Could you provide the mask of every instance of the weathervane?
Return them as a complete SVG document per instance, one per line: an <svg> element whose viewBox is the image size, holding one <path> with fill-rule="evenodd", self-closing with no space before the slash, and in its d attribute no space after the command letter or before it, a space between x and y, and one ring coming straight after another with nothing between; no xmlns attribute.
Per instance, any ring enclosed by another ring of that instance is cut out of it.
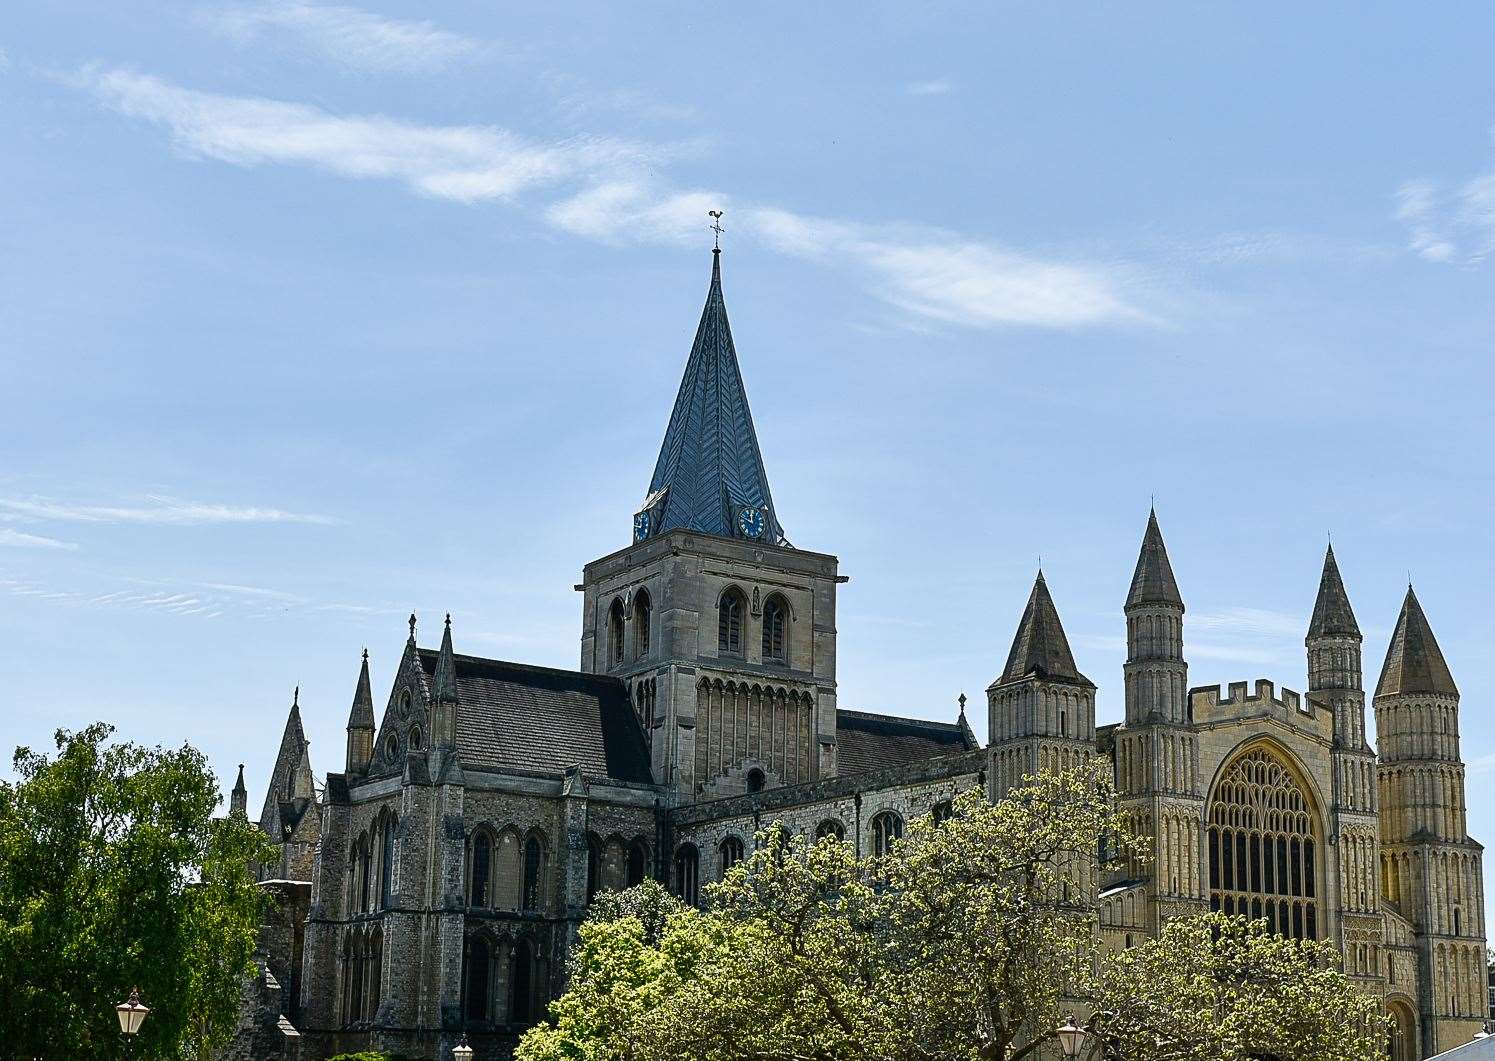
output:
<svg viewBox="0 0 1495 1061"><path fill-rule="evenodd" d="M713 220L710 227L714 234L714 250L720 251L720 235L724 230L719 221L723 215L723 211L719 210L709 210L708 213Z"/></svg>

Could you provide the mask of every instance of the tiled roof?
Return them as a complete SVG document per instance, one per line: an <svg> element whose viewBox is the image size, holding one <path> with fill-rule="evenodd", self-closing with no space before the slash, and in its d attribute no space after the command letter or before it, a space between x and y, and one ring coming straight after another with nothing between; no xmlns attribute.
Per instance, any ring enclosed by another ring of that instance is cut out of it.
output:
<svg viewBox="0 0 1495 1061"><path fill-rule="evenodd" d="M1326 552L1320 584L1308 632L1308 638L1332 636L1347 636L1359 639L1361 634L1344 586L1331 545Z"/></svg>
<svg viewBox="0 0 1495 1061"><path fill-rule="evenodd" d="M1183 608L1183 602L1174 577L1155 513L1151 511L1126 603L1128 607L1146 604L1166 604Z"/></svg>
<svg viewBox="0 0 1495 1061"><path fill-rule="evenodd" d="M973 750L979 746L964 722L945 723L847 710L837 712L838 774L845 776L910 764L921 760Z"/></svg>
<svg viewBox="0 0 1495 1061"><path fill-rule="evenodd" d="M623 681L610 677L527 665L456 654L454 658L458 701L457 749L465 766L555 772L579 765L587 776L639 783L652 783L647 745ZM424 673L434 681L438 652L423 648L418 652Z"/></svg>
<svg viewBox="0 0 1495 1061"><path fill-rule="evenodd" d="M1073 655L1041 570L1037 576L1011 647L1005 668L999 681L1003 683L1015 681L1031 676L1050 681L1089 685L1089 681L1077 669Z"/></svg>
<svg viewBox="0 0 1495 1061"><path fill-rule="evenodd" d="M1427 693L1457 696L1458 692L1450 671L1419 602L1410 584L1391 640L1376 691L1376 696Z"/></svg>
<svg viewBox="0 0 1495 1061"><path fill-rule="evenodd" d="M779 543L783 529L778 525L726 313L722 291L719 252L713 256L713 270L707 299L649 487L649 503L656 504L650 534L681 528L728 537L738 536L733 523L739 505L768 510L762 540Z"/></svg>

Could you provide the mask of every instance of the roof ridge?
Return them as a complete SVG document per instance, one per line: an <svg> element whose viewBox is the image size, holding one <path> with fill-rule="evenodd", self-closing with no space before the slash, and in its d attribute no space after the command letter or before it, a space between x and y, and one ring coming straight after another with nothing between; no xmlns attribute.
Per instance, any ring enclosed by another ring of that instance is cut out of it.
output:
<svg viewBox="0 0 1495 1061"><path fill-rule="evenodd" d="M621 680L615 676L566 668L553 667L491 657L485 657L461 653L453 653L453 657L456 662L495 665L516 670L572 676L609 684L622 684ZM418 647L417 651L423 661L429 659L434 660L439 654L439 650Z"/></svg>
<svg viewBox="0 0 1495 1061"><path fill-rule="evenodd" d="M844 715L875 720L899 722L949 730L953 732L960 732L960 722L948 722L875 712L837 707L837 717Z"/></svg>

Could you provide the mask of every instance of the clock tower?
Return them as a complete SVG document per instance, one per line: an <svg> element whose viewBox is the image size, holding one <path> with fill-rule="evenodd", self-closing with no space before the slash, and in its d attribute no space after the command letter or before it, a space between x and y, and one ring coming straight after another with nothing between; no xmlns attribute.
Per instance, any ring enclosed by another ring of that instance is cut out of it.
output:
<svg viewBox="0 0 1495 1061"><path fill-rule="evenodd" d="M794 548L788 543L773 503L721 293L720 251L715 249L707 299L648 490L631 519L631 545L587 565L580 588L584 594L581 670L624 678L650 745L653 775L683 802L836 776L835 602L841 578L836 557Z"/></svg>

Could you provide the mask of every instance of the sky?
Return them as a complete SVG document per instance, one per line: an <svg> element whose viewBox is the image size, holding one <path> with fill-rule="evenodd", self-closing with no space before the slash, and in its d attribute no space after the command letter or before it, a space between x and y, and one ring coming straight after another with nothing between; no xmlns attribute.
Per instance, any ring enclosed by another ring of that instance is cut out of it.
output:
<svg viewBox="0 0 1495 1061"><path fill-rule="evenodd" d="M779 518L795 545L840 556L838 679L842 706L952 720L962 691L975 702L1000 670L1040 559L1082 669L1099 685L1099 722L1120 719L1124 594L1154 499L1184 598L1191 685L1266 678L1302 690L1304 635L1329 534L1364 634L1367 683L1373 685L1410 576L1460 685L1472 835L1495 843L1491 469L1495 251L1495 10L1486 5L907 4L804 5L188 2L44 2L0 9L0 632L8 662L0 745L49 746L53 729L107 719L128 739L202 747L227 787L241 761L257 808L296 685L316 769L339 770L360 652L368 646L380 709L413 609L431 646L449 610L458 651L563 667L578 665L581 566L628 543L707 289L711 209L722 209L725 295Z"/></svg>

